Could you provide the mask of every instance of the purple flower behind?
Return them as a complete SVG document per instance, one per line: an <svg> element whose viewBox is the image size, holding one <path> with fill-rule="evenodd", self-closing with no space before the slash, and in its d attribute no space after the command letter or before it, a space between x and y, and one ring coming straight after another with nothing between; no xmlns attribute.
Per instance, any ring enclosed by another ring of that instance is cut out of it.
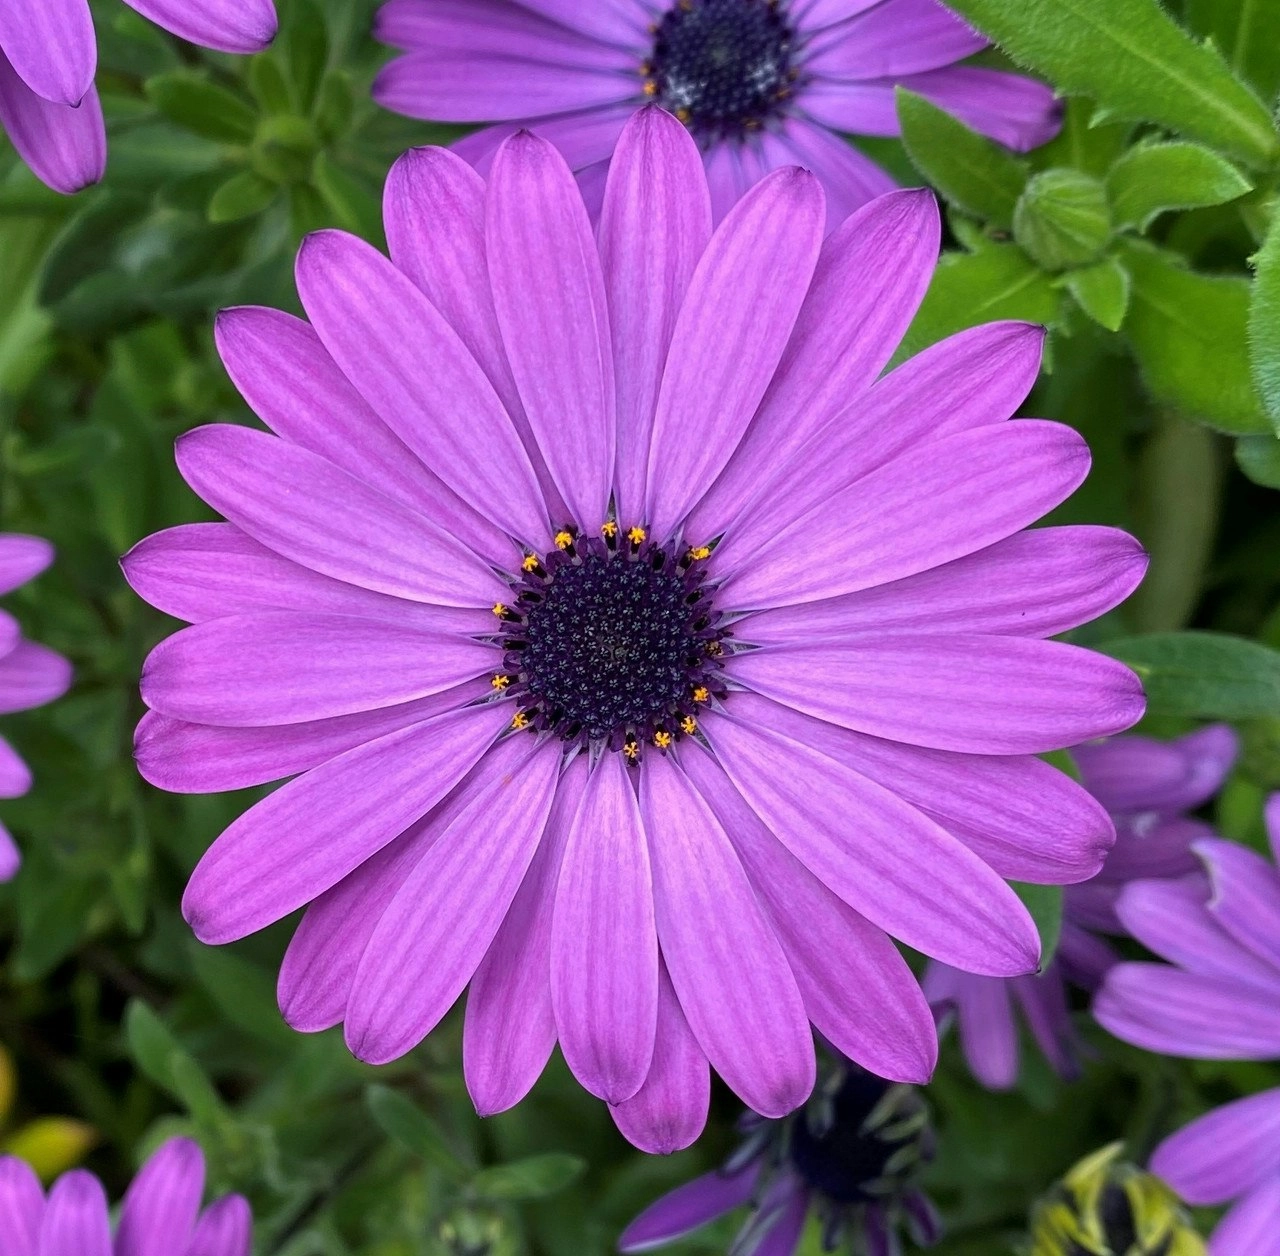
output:
<svg viewBox="0 0 1280 1256"><path fill-rule="evenodd" d="M135 590L192 625L159 645L145 665L137 756L146 778L169 789L202 793L296 777L231 825L197 866L183 905L201 940L228 943L307 907L280 974L283 1015L302 1031L343 1024L352 1051L381 1064L415 1047L469 985L464 1040L466 1079L482 1113L506 1109L527 1093L558 1041L573 1072L641 1146L668 1151L693 1141L706 1118L710 1063L753 1110L775 1118L804 1102L816 1075L810 1021L844 1054L892 1080L926 1080L937 1057L933 1017L893 938L972 971L1009 976L1036 968L1036 928L1004 877L1062 883L1094 875L1114 837L1103 808L1036 754L1132 725L1144 708L1138 679L1121 664L1047 638L1115 606L1141 579L1146 555L1126 534L1098 527L1021 530L1072 492L1088 470L1087 448L1071 429L1037 420L1006 422L1037 377L1042 329L1002 322L960 334L879 379L923 295L938 254L938 212L928 193L900 191L870 204L827 238L821 185L794 167L763 179L712 234L708 187L694 141L671 116L651 108L628 124L611 170L598 242L570 169L552 146L525 132L505 142L487 183L447 149L406 153L389 176L385 206L392 260L341 231L307 239L296 272L309 324L270 309L227 311L216 332L231 377L274 433L210 426L181 439L177 458L188 483L229 522L180 527L145 540L124 561Z"/></svg>
<svg viewBox="0 0 1280 1256"><path fill-rule="evenodd" d="M39 707L65 694L71 682L71 668L65 659L51 650L23 638L16 620L0 609L0 716ZM47 541L31 536L0 533L0 597L33 579L53 562L54 551ZM27 793L32 783L30 770L9 744L0 737L0 799L17 798ZM21 857L8 831L0 823L0 881L9 881L17 872Z"/></svg>
<svg viewBox="0 0 1280 1256"><path fill-rule="evenodd" d="M88 0L5 0L0 5L0 124L21 156L41 180L58 192L73 193L101 178L106 164L106 137L102 112L94 81L97 64L97 44ZM256 52L269 44L277 29L273 0L123 0L133 9L180 37L213 49L238 53Z"/></svg>
<svg viewBox="0 0 1280 1256"><path fill-rule="evenodd" d="M949 1005L956 1013L961 1046L973 1075L989 1089L1004 1090L1014 1087L1021 1066L1016 1008L1040 1050L1060 1077L1073 1078L1078 1072L1079 1049L1068 1006L1068 984L1092 992L1119 958L1101 935L1127 932L1115 911L1115 901L1127 883L1141 879L1174 879L1197 875L1200 869L1192 844L1216 835L1208 825L1184 814L1210 800L1221 788L1238 754L1238 740L1229 725L1214 725L1166 743L1139 736L1124 736L1076 747L1073 751L1085 787L1111 813L1118 837L1096 877L1066 888L1063 925L1056 959L1043 973L1006 979L977 976L932 962L923 985L934 1007Z"/></svg>
<svg viewBox="0 0 1280 1256"><path fill-rule="evenodd" d="M999 142L1023 151L1048 141L1059 128L1059 109L1049 88L1028 78L961 63L987 42L936 0L577 0L465 0L445 6L429 0L387 0L377 18L377 37L405 52L382 71L373 89L378 103L408 116L454 123L495 123L454 146L484 172L502 139L527 124L558 145L583 182L589 204L599 205L611 153L628 117L647 100L676 112L698 141L704 157L717 219L749 187L771 171L794 163L813 170L826 190L831 225L895 185L888 174L841 138L841 131L868 136L897 136L896 85L918 92Z"/></svg>
<svg viewBox="0 0 1280 1256"><path fill-rule="evenodd" d="M0 1213L4 1256L250 1256L252 1223L248 1203L239 1195L224 1196L201 1212L205 1183L205 1161L199 1145L189 1139L178 1138L164 1143L146 1162L126 1192L113 1239L106 1194L97 1178L86 1170L73 1170L61 1176L46 1195L32 1169L23 1161L10 1156L0 1157Z"/></svg>
<svg viewBox="0 0 1280 1256"><path fill-rule="evenodd" d="M1272 861L1239 844L1212 838L1197 842L1194 849L1208 868L1210 887L1191 879L1137 882L1120 893L1115 909L1128 932L1169 963L1121 963L1109 972L1093 1006L1097 1020L1119 1038L1154 1052L1197 1059L1268 1060L1280 1059L1280 874L1273 861L1280 848L1280 796L1268 800L1267 819L1273 854ZM1191 1204L1231 1206L1211 1237L1211 1256L1257 1256L1274 1250L1280 1226L1280 1088L1239 1099L1203 1116L1165 1140L1155 1151L1150 1167Z"/></svg>

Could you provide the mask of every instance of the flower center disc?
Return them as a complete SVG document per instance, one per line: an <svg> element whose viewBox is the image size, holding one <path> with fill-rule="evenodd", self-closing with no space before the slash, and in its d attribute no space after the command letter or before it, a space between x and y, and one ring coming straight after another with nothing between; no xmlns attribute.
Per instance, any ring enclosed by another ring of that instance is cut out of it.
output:
<svg viewBox="0 0 1280 1256"><path fill-rule="evenodd" d="M680 0L658 23L649 71L650 94L708 141L723 138L757 127L777 113L794 77L792 70L793 33L776 0Z"/></svg>

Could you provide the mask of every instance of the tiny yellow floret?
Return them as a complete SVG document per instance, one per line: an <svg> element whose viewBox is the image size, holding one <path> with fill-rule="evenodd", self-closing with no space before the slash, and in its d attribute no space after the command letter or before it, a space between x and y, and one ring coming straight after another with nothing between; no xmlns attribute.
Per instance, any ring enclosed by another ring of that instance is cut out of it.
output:
<svg viewBox="0 0 1280 1256"><path fill-rule="evenodd" d="M688 557L691 561L701 561L709 558L711 551L710 547L706 546L697 546L689 550Z"/></svg>
<svg viewBox="0 0 1280 1256"><path fill-rule="evenodd" d="M657 95L659 90L657 84L651 79L646 79L643 86L643 91L646 96L652 97Z"/></svg>
<svg viewBox="0 0 1280 1256"><path fill-rule="evenodd" d="M644 542L647 536L646 530L643 527L635 526L628 530L627 537L632 545L639 545Z"/></svg>
<svg viewBox="0 0 1280 1256"><path fill-rule="evenodd" d="M618 526L615 520L607 520L601 526L601 534L607 538L611 538L617 536Z"/></svg>
<svg viewBox="0 0 1280 1256"><path fill-rule="evenodd" d="M666 749L671 746L673 739L672 734L664 730L658 730L653 737L654 745L661 749Z"/></svg>
<svg viewBox="0 0 1280 1256"><path fill-rule="evenodd" d="M686 735L693 735L697 730L698 724L696 718L692 716L685 716L681 721L681 728Z"/></svg>
<svg viewBox="0 0 1280 1256"><path fill-rule="evenodd" d="M498 674L491 677L491 685L494 690L500 692L508 688L510 684L510 679L507 675Z"/></svg>
<svg viewBox="0 0 1280 1256"><path fill-rule="evenodd" d="M638 758L639 752L639 746L637 741L632 737L628 737L623 746L623 752L627 759L634 762Z"/></svg>
<svg viewBox="0 0 1280 1256"><path fill-rule="evenodd" d="M506 614L508 609L506 605L499 602L494 604L492 608L492 613L496 616L501 618Z"/></svg>
<svg viewBox="0 0 1280 1256"><path fill-rule="evenodd" d="M522 562L522 569L526 572L533 572L539 565L539 560L537 556L533 554L527 554Z"/></svg>
<svg viewBox="0 0 1280 1256"><path fill-rule="evenodd" d="M561 550L566 550L572 546L574 539L573 534L565 529L555 533L554 542L557 548Z"/></svg>
<svg viewBox="0 0 1280 1256"><path fill-rule="evenodd" d="M710 694L709 689L705 686L698 686L693 691L692 696L694 701L698 703L705 703L709 701Z"/></svg>
<svg viewBox="0 0 1280 1256"><path fill-rule="evenodd" d="M511 723L511 727L516 730L523 730L529 726L529 720L527 715L523 712L517 712L513 717Z"/></svg>

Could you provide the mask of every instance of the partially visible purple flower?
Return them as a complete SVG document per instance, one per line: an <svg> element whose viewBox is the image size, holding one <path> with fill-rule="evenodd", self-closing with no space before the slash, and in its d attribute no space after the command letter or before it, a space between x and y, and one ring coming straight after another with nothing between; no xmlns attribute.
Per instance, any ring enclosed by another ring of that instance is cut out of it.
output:
<svg viewBox="0 0 1280 1256"><path fill-rule="evenodd" d="M41 180L59 192L72 193L101 178L106 164L106 135L99 98L93 82L97 66L97 45L88 0L5 0L0 5L0 124L21 156ZM275 37L276 19L273 0L123 0L139 13L184 39L214 49L237 53L257 52Z"/></svg>
<svg viewBox="0 0 1280 1256"><path fill-rule="evenodd" d="M0 609L0 716L26 710L45 704L63 695L71 683L71 668L65 659L51 650L23 638L16 620ZM40 538L15 534L0 534L0 596L28 582L49 566L55 554L51 545ZM0 800L20 797L28 791L32 782L30 771L12 747L0 737ZM0 881L10 880L17 872L21 858L5 827L0 823Z"/></svg>
<svg viewBox="0 0 1280 1256"><path fill-rule="evenodd" d="M1032 149L1057 133L1060 112L1049 87L1015 74L961 64L987 41L934 0L457 0L389 0L378 13L376 35L406 53L385 67L374 86L375 99L396 112L437 122L496 123L456 144L456 149L485 172L501 140L523 125L531 126L559 146L581 178L590 203L599 204L609 158L627 117L648 100L675 112L697 139L706 163L716 218L769 171L795 163L813 170L825 187L831 224L895 186L893 178L839 135L894 136L900 132L893 92L898 85L920 93L980 131L1018 150Z"/></svg>
<svg viewBox="0 0 1280 1256"><path fill-rule="evenodd" d="M934 1143L927 1105L917 1088L885 1081L852 1065L838 1071L802 1110L783 1121L769 1121L750 1113L741 1123L745 1141L724 1166L681 1187L654 1203L629 1225L618 1243L622 1253L656 1250L737 1209L747 1207L746 1221L732 1247L733 1256L794 1256L809 1216L820 1219L824 1251L853 1250L872 1256L901 1256L900 1232L904 1227L918 1246L931 1246L941 1238L941 1226L931 1203L914 1183L920 1167L932 1158Z"/></svg>
<svg viewBox="0 0 1280 1256"><path fill-rule="evenodd" d="M224 1196L201 1212L205 1183L205 1161L200 1147L190 1139L176 1138L164 1143L145 1163L124 1196L113 1238L106 1193L98 1179L86 1170L73 1170L59 1177L46 1196L33 1170L23 1161L10 1156L0 1157L0 1251L6 1256L250 1256L252 1218L246 1199L237 1195Z"/></svg>
<svg viewBox="0 0 1280 1256"><path fill-rule="evenodd" d="M930 964L923 987L934 1006L949 1005L955 1010L962 1050L974 1076L989 1089L1004 1090L1015 1086L1020 1068L1018 1009L1045 1057L1060 1076L1070 1079L1079 1073L1079 1050L1068 1007L1068 983L1092 992L1119 958L1101 935L1127 932L1115 911L1115 901L1127 883L1143 879L1174 879L1197 874L1201 866L1192 847L1198 841L1216 836L1210 826L1184 813L1205 803L1219 791L1237 757L1239 740L1228 725L1214 725L1165 743L1142 736L1123 736L1079 746L1073 752L1085 786L1111 814L1119 837L1098 874L1090 880L1066 887L1062 931L1056 959L1043 973L1004 979L962 972L936 961Z"/></svg>
<svg viewBox="0 0 1280 1256"><path fill-rule="evenodd" d="M1120 919L1133 936L1170 963L1120 963L1109 972L1094 1004L1094 1016L1113 1034L1142 1048L1172 1056L1219 1060L1274 1060L1280 1057L1280 873L1273 862L1239 844L1209 838L1194 845L1209 871L1210 889L1192 879L1138 882L1123 890L1115 906ZM1158 1145L1150 1167L1189 1202L1198 1205L1232 1205L1210 1238L1211 1256L1258 1256L1275 1251L1280 1227L1280 1088L1231 1102L1193 1122ZM1280 793L1268 800L1266 815L1274 859L1280 852Z"/></svg>

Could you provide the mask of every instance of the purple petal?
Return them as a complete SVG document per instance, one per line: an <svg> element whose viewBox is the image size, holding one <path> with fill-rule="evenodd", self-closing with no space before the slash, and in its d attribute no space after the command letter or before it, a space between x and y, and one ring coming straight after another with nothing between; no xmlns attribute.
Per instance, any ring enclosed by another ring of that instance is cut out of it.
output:
<svg viewBox="0 0 1280 1256"><path fill-rule="evenodd" d="M737 569L715 565L730 576L721 602L725 609L759 609L838 596L902 578L980 550L1017 532L1066 499L1088 474L1089 452L1082 438L1069 427L1035 420L1021 420L960 433L920 446L858 480L835 499L797 519L774 537L766 551L739 558Z"/></svg>
<svg viewBox="0 0 1280 1256"><path fill-rule="evenodd" d="M612 106L596 107L541 117L500 123L480 129L454 142L449 149L468 163L481 175L487 177L492 168L493 160L504 141L526 128L554 145L578 176L581 189L584 169L609 160L627 123L637 112L636 101L627 101ZM601 178L594 206L588 201L588 209L593 221L597 219L605 181Z"/></svg>
<svg viewBox="0 0 1280 1256"><path fill-rule="evenodd" d="M626 48L643 47L649 42L648 24L651 19L647 5L633 0L599 0L589 6L582 5L580 0L517 0L522 7L545 17L570 30L579 31L602 43L615 44Z"/></svg>
<svg viewBox="0 0 1280 1256"><path fill-rule="evenodd" d="M1078 746L1073 752L1086 787L1112 812L1181 811L1197 808L1218 793L1234 765L1239 752L1239 741L1231 727L1219 723L1167 742L1139 736L1129 736L1097 744Z"/></svg>
<svg viewBox="0 0 1280 1256"><path fill-rule="evenodd" d="M198 1222L195 1234L184 1256L250 1256L252 1241L252 1215L247 1201L240 1195L229 1195L218 1200L205 1211Z"/></svg>
<svg viewBox="0 0 1280 1256"><path fill-rule="evenodd" d="M1019 1052L1018 1033L1011 1000L1011 981L948 970L945 981L939 974L937 965L930 965L928 987L935 1001L944 998L955 1006L964 1058L975 1078L988 1089L999 1091L1010 1090L1016 1083L1019 1070Z"/></svg>
<svg viewBox="0 0 1280 1256"><path fill-rule="evenodd" d="M505 142L495 159L488 187L486 235L493 296L507 354L530 423L552 477L574 518L556 521L594 530L607 516L615 452L615 386L607 305L599 256L583 201L564 158L547 142L523 131Z"/></svg>
<svg viewBox="0 0 1280 1256"><path fill-rule="evenodd" d="M1063 107L1047 84L1015 74L976 66L952 66L900 79L900 86L924 96L938 106L954 114L973 129L1017 151L1028 151L1050 141L1061 130Z"/></svg>
<svg viewBox="0 0 1280 1256"><path fill-rule="evenodd" d="M1266 825L1274 858L1280 861L1280 792L1271 794L1265 805L1264 811Z"/></svg>
<svg viewBox="0 0 1280 1256"><path fill-rule="evenodd" d="M764 1116L779 1117L795 1109L811 1094L815 1076L813 1043L801 995L778 939L723 828L697 790L671 761L651 752L642 763L641 808L651 848L659 940L670 975L689 1024L712 1066L747 1105Z"/></svg>
<svg viewBox="0 0 1280 1256"><path fill-rule="evenodd" d="M277 21L273 0L201 0L197 5L190 0L125 0L130 6L149 19L181 38L204 47L235 54L245 54L261 51L271 43L277 31Z"/></svg>
<svg viewBox="0 0 1280 1256"><path fill-rule="evenodd" d="M50 103L34 93L16 73L5 56L0 51L0 126L8 135L19 155L42 181L58 192L70 194L99 181L105 170L107 152L105 126L97 90L91 86L78 106Z"/></svg>
<svg viewBox="0 0 1280 1256"><path fill-rule="evenodd" d="M78 105L92 87L97 61L96 37L87 0L41 0L40 4L8 4L0 8L0 51L32 92L50 103L73 107Z"/></svg>
<svg viewBox="0 0 1280 1256"><path fill-rule="evenodd" d="M813 171L823 185L827 200L827 228L832 230L839 226L847 217L878 197L891 193L897 186L896 180L881 166L844 138L807 117L797 116L789 119L781 132L766 139L770 164L798 164Z"/></svg>
<svg viewBox="0 0 1280 1256"><path fill-rule="evenodd" d="M1187 1202L1202 1206L1220 1205L1248 1193L1280 1173L1280 1090L1273 1089L1232 1102L1199 1118L1166 1139L1157 1147L1150 1164L1151 1171L1166 1181Z"/></svg>
<svg viewBox="0 0 1280 1256"><path fill-rule="evenodd" d="M610 167L599 229L600 248L610 313L618 399L617 462L615 480L618 517L627 521L641 519L646 495L646 473L659 391L679 311L711 234L711 207L699 150L686 128L659 108L643 109L624 131Z"/></svg>
<svg viewBox="0 0 1280 1256"><path fill-rule="evenodd" d="M920 951L968 971L1006 977L1036 969L1040 943L1030 916L1011 889L981 860L940 827L896 795L835 759L760 726L725 717L703 727L729 778L783 844L842 900L893 936Z"/></svg>
<svg viewBox="0 0 1280 1256"><path fill-rule="evenodd" d="M669 358L660 390L648 466L648 522L656 538L668 537L724 468L740 441L778 366L794 328L819 256L825 222L822 188L810 174L791 168L773 173L750 190L718 228L695 271L671 340L680 350Z"/></svg>
<svg viewBox="0 0 1280 1256"><path fill-rule="evenodd" d="M184 721L241 727L258 727L297 723L373 710L433 695L493 670L498 656L492 647L454 635L346 616L266 613L215 620L183 629L160 643L144 662L141 683L142 698L154 711ZM0 710L3 706L3 664L0 660Z"/></svg>
<svg viewBox="0 0 1280 1256"><path fill-rule="evenodd" d="M407 876L374 931L358 968L345 1022L345 1039L353 1054L369 1063L385 1063L407 1053L435 1027L471 979L506 915L542 837L556 791L560 754L558 746L537 744L532 738L510 737L490 751L469 788L467 804Z"/></svg>
<svg viewBox="0 0 1280 1256"><path fill-rule="evenodd" d="M621 754L605 753L590 774L581 805L571 826L557 887L551 950L551 988L561 1047L567 1064L584 1088L611 1104L633 1097L647 1076L653 1056L658 1004L658 948L654 920L654 894L647 843L636 795Z"/></svg>
<svg viewBox="0 0 1280 1256"><path fill-rule="evenodd" d="M1253 851L1239 844L1219 839L1208 839L1196 843L1195 850L1207 866L1214 893L1208 905L1212 917L1236 942L1268 963L1280 980L1280 875L1275 866Z"/></svg>
<svg viewBox="0 0 1280 1256"><path fill-rule="evenodd" d="M1229 1210L1212 1234L1209 1246L1210 1256L1262 1256L1274 1242L1280 1226L1280 1178L1273 1178L1260 1185Z"/></svg>
<svg viewBox="0 0 1280 1256"><path fill-rule="evenodd" d="M1264 993L1257 988L1150 963L1120 963L1109 971L1093 1005L1093 1014L1103 1027L1120 1039L1155 1052L1185 1058L1227 1060L1269 1059L1280 1053L1280 1008L1273 993Z"/></svg>
<svg viewBox="0 0 1280 1256"><path fill-rule="evenodd" d="M199 1214L205 1179L205 1162L200 1146L188 1138L175 1138L162 1145L148 1160L134 1179L124 1198L116 1239L116 1256L170 1256L185 1252Z"/></svg>
<svg viewBox="0 0 1280 1256"><path fill-rule="evenodd" d="M24 640L0 659L0 714L8 714L41 706L62 696L70 687L72 676L70 665L63 657L41 645Z"/></svg>
<svg viewBox="0 0 1280 1256"><path fill-rule="evenodd" d="M807 1014L821 1034L837 1049L867 1069L892 1080L920 1083L929 1080L938 1059L934 1018L912 972L890 938L842 902L813 876L762 823L709 755L693 750L681 760L700 794L707 800L742 858L756 890L768 910L803 997Z"/></svg>
<svg viewBox="0 0 1280 1256"><path fill-rule="evenodd" d="M35 1173L25 1161L7 1155L0 1157L0 1233L4 1234L10 1249L6 1256L38 1256L38 1240L45 1204L44 1195Z"/></svg>
<svg viewBox="0 0 1280 1256"><path fill-rule="evenodd" d="M1205 822L1181 816L1166 816L1148 811L1117 815L1117 843L1098 882L1099 893L1115 889L1131 880L1187 876L1201 873L1203 869L1192 848L1197 841L1216 836L1214 830ZM1099 926L1114 930L1114 922L1109 921ZM1072 750L1073 757L1078 751L1078 747Z"/></svg>
<svg viewBox="0 0 1280 1256"><path fill-rule="evenodd" d="M1071 1081L1080 1076L1079 1046L1071 1016L1065 979L1060 964L1054 963L1040 974L1012 979L1012 990L1036 1042L1046 1059L1060 1077Z"/></svg>
<svg viewBox="0 0 1280 1256"><path fill-rule="evenodd" d="M0 737L0 799L8 799L20 797L26 794L31 787L32 779L30 771L24 762L4 739Z"/></svg>
<svg viewBox="0 0 1280 1256"><path fill-rule="evenodd" d="M0 534L0 595L6 594L26 583L49 567L54 558L53 545L41 538L19 534Z"/></svg>
<svg viewBox="0 0 1280 1256"><path fill-rule="evenodd" d="M732 1176L716 1171L688 1182L652 1204L626 1228L618 1242L619 1250L624 1253L644 1252L663 1246L680 1238L745 1204L753 1197L759 1170L753 1163Z"/></svg>
<svg viewBox="0 0 1280 1256"><path fill-rule="evenodd" d="M703 1132L710 1108L710 1074L708 1062L687 1021L664 964L660 969L657 1027L652 1064L640 1090L632 1098L611 1107L610 1112L621 1133L635 1146L648 1153L666 1155L691 1146Z"/></svg>
<svg viewBox="0 0 1280 1256"><path fill-rule="evenodd" d="M183 913L202 942L219 943L246 936L317 898L437 804L480 758L509 719L502 703L438 717L345 754L280 788L234 822L211 846L193 872L183 900Z"/></svg>
<svg viewBox="0 0 1280 1256"><path fill-rule="evenodd" d="M925 632L890 634L866 632L812 644L769 647L735 657L730 668L733 679L772 699L832 723L886 739L933 748L979 754L1038 754L1123 730L1140 720L1146 705L1138 677L1124 664L1079 647L1033 639ZM814 677L841 677L838 692L814 683Z"/></svg>
<svg viewBox="0 0 1280 1256"><path fill-rule="evenodd" d="M753 1256L793 1256L797 1253L809 1210L809 1190L795 1180L776 1186L771 1194L776 1193L776 1201L766 1196L761 1208L760 1218L767 1216L766 1207L774 1214L762 1240L753 1249Z"/></svg>
<svg viewBox="0 0 1280 1256"><path fill-rule="evenodd" d="M544 548L548 536L544 501L533 469L511 421L489 381L456 332L414 283L372 247L346 233L329 230L309 235L298 254L296 272L299 293L311 321L334 360L372 408L415 454L469 505L519 539Z"/></svg>
<svg viewBox="0 0 1280 1256"><path fill-rule="evenodd" d="M0 659L8 654L17 644L21 635L19 626L16 620L0 609Z"/></svg>
<svg viewBox="0 0 1280 1256"><path fill-rule="evenodd" d="M840 24L817 39L807 67L817 76L847 79L895 78L952 64L986 48L988 40L935 0L886 0L858 17Z"/></svg>
<svg viewBox="0 0 1280 1256"><path fill-rule="evenodd" d="M1107 612L1126 599L1141 580L1149 564L1146 553L1135 539L1119 529L1085 526L1042 528L1021 532L976 553L907 578L827 601L774 609L752 617L742 631L755 645L782 644L872 630L924 630L1040 637L1054 637Z"/></svg>
<svg viewBox="0 0 1280 1256"><path fill-rule="evenodd" d="M544 836L499 931L474 974L468 994L463 1039L464 1073L468 1090L481 1117L505 1111L525 1097L545 1067L557 1040L550 979L552 925L556 888L570 826L582 798L587 772L586 756L578 756L561 775Z"/></svg>
<svg viewBox="0 0 1280 1256"><path fill-rule="evenodd" d="M12 880L17 874L21 866L21 853L9 832L4 826L0 823L0 883L6 883Z"/></svg>
<svg viewBox="0 0 1280 1256"><path fill-rule="evenodd" d="M883 1L881 0L798 0L794 7L794 17L799 29L808 34L813 34L841 23Z"/></svg>
<svg viewBox="0 0 1280 1256"><path fill-rule="evenodd" d="M881 197L850 218L824 244L791 337L759 409L724 474L692 513L687 530L694 536L716 536L761 490L761 478L774 479L766 467L781 467L850 405L850 400L867 389L891 357L925 293L937 260L940 228L936 201L929 192L909 191Z"/></svg>
<svg viewBox="0 0 1280 1256"><path fill-rule="evenodd" d="M38 1250L42 1256L61 1256L65 1253L73 1253L77 1256L112 1256L107 1200L101 1183L91 1174L83 1170L72 1170L59 1178L50 1191L41 1222Z"/></svg>

